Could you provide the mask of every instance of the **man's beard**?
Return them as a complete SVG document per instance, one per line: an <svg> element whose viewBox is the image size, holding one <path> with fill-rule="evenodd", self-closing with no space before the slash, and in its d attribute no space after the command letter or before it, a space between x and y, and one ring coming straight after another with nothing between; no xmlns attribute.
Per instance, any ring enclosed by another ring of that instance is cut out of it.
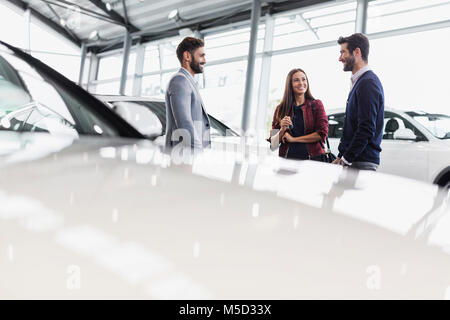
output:
<svg viewBox="0 0 450 320"><path fill-rule="evenodd" d="M350 56L345 59L344 66L343 70L346 71L352 71L355 64L355 60L354 56Z"/></svg>
<svg viewBox="0 0 450 320"><path fill-rule="evenodd" d="M202 73L203 73L203 67L202 69L201 64L193 59L190 63L190 66L192 70L193 70L195 74Z"/></svg>

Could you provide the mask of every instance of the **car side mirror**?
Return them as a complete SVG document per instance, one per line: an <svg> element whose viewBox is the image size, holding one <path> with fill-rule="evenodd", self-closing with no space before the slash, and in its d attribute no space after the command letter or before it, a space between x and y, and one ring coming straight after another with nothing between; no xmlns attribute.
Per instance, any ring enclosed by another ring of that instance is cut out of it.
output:
<svg viewBox="0 0 450 320"><path fill-rule="evenodd" d="M395 131L393 136L394 140L416 140L417 138L417 137L411 129L407 128L402 128Z"/></svg>

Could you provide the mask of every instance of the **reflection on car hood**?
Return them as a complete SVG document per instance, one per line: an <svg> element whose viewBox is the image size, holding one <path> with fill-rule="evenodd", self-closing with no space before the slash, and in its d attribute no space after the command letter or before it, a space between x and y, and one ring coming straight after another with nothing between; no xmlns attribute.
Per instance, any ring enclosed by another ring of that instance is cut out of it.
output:
<svg viewBox="0 0 450 320"><path fill-rule="evenodd" d="M36 135L7 135L1 140L20 141L3 153L0 182L0 232L6 255L0 255L0 298L86 298L227 299L372 298L443 298L449 285L450 268L449 195L433 185L377 173L349 170L336 166L308 161L298 162L275 158L252 159L235 152L209 150L184 162L176 157L169 158L160 148L146 141L91 138L75 140Z"/></svg>

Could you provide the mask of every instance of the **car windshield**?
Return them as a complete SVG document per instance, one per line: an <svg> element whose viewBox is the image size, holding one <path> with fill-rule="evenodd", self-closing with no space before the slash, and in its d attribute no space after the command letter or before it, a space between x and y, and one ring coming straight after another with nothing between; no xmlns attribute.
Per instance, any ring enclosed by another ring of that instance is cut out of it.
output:
<svg viewBox="0 0 450 320"><path fill-rule="evenodd" d="M118 101L114 101L114 99L108 99L99 95L99 99L103 101L107 101L107 105L137 129L138 131L147 136L161 136L165 134L166 124L166 114L164 101L151 101L127 100L121 99ZM211 125L211 136L239 136L237 133L209 114Z"/></svg>
<svg viewBox="0 0 450 320"><path fill-rule="evenodd" d="M450 116L442 114L433 114L422 112L407 112L407 114L414 118L414 119L420 123L432 133L436 137L440 139L450 139Z"/></svg>
<svg viewBox="0 0 450 320"><path fill-rule="evenodd" d="M114 136L118 135L116 129L91 112L86 103L70 92L62 85L54 81L36 67L0 44L0 130L23 132L44 132L52 134L63 134L77 137L81 134Z"/></svg>

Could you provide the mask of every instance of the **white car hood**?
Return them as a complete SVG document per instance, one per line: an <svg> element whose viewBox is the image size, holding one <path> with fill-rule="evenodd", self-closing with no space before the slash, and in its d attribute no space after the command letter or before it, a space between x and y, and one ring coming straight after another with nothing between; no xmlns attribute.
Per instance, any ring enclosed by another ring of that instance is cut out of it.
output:
<svg viewBox="0 0 450 320"><path fill-rule="evenodd" d="M450 269L449 202L448 195L433 185L377 173L345 170L341 167L308 161L298 162L266 157L261 164L257 159L239 159L241 155L210 150L197 157L192 164L174 164L155 146L145 141L94 139L75 140L35 135L9 135L9 151L3 153L0 180L0 231L2 254L0 258L0 298L53 298L234 299L369 298L444 298L449 285ZM22 147L13 149L13 139L20 142ZM39 155L28 150L41 150Z"/></svg>

